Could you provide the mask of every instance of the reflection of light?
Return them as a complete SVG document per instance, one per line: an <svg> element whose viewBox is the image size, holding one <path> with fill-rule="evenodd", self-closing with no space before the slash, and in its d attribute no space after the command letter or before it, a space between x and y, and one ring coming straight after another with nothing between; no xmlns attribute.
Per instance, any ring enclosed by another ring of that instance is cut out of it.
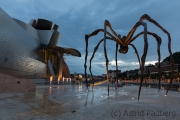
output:
<svg viewBox="0 0 180 120"><path fill-rule="evenodd" d="M80 92L81 90L82 92L82 86L78 86Z"/></svg>
<svg viewBox="0 0 180 120"><path fill-rule="evenodd" d="M133 97L132 100L134 99Z"/></svg>
<svg viewBox="0 0 180 120"><path fill-rule="evenodd" d="M127 93L126 96L128 95Z"/></svg>
<svg viewBox="0 0 180 120"><path fill-rule="evenodd" d="M64 78L63 76L63 80L64 82Z"/></svg>
<svg viewBox="0 0 180 120"><path fill-rule="evenodd" d="M50 89L49 88L49 93L52 93L52 89L51 88L53 87L49 87Z"/></svg>
<svg viewBox="0 0 180 120"><path fill-rule="evenodd" d="M124 91L123 89L122 91Z"/></svg>
<svg viewBox="0 0 180 120"><path fill-rule="evenodd" d="M58 79L58 83L59 85L60 78L59 76Z"/></svg>
<svg viewBox="0 0 180 120"><path fill-rule="evenodd" d="M101 97L103 97L102 95Z"/></svg>
<svg viewBox="0 0 180 120"><path fill-rule="evenodd" d="M59 85L58 88L59 90Z"/></svg>
<svg viewBox="0 0 180 120"><path fill-rule="evenodd" d="M166 94L165 96L167 96Z"/></svg>

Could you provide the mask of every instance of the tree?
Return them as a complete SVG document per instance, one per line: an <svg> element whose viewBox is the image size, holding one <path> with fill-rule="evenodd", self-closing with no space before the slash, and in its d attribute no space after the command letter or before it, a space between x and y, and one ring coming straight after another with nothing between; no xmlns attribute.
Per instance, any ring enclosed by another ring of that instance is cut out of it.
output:
<svg viewBox="0 0 180 120"><path fill-rule="evenodd" d="M177 52L173 53L172 58L173 56L174 62L175 63L180 64L180 52ZM163 61L164 62L170 62L170 56L166 57Z"/></svg>

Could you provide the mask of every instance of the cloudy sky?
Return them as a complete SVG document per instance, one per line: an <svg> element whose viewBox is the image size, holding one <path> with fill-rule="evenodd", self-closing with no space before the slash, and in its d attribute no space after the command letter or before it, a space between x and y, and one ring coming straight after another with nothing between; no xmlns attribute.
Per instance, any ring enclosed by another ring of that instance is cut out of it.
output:
<svg viewBox="0 0 180 120"><path fill-rule="evenodd" d="M69 67L71 73L77 72L78 73L84 73L85 45L85 34L89 34L97 29L104 29L104 20L109 20L113 28L116 33L122 36L126 36L128 33L143 14L147 14L154 19L167 30L171 34L172 42L172 52L180 51L180 16L178 12L180 11L180 0L174 0L171 1L167 0L112 0L114 1L106 0L0 0L0 7L5 11L11 16L27 23L28 23L30 19L34 19L41 18L49 20L55 23L60 26L59 31L62 35L60 41L58 45L64 47L75 48L81 52L82 57L64 56ZM130 46L127 54L118 54L118 68L123 71L128 70L139 68L138 61L133 49ZM106 72L105 61L103 47L103 43L99 48L93 60L92 67L92 71L94 75L100 75ZM168 50L168 42L167 35L163 33L160 29L153 24L147 21L143 21L147 23L148 31L157 33L162 38L161 53L161 58L162 60L169 55ZM149 47L146 60L146 64L154 63L158 60L157 51L157 45L156 40L152 37L148 36ZM109 61L109 69L115 69L115 42L107 41L107 50ZM96 36L89 38L89 47L88 66L89 64L89 60L98 41L103 38L103 34L101 33ZM133 42L133 43L137 48L141 57L144 47L143 37L140 37ZM135 33L135 35L142 31L144 27L140 26Z"/></svg>

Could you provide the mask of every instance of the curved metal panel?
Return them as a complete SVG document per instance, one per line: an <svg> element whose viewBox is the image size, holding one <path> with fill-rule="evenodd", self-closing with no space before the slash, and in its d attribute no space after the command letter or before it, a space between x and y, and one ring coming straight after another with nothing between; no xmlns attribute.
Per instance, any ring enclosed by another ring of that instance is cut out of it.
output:
<svg viewBox="0 0 180 120"><path fill-rule="evenodd" d="M48 45L51 46L56 46L58 43L60 39L60 33L58 31L54 31L51 37L50 41Z"/></svg>
<svg viewBox="0 0 180 120"><path fill-rule="evenodd" d="M53 30L58 30L59 26L55 24L54 23Z"/></svg>
<svg viewBox="0 0 180 120"><path fill-rule="evenodd" d="M40 38L41 44L43 44L48 45L52 36L52 35L54 31L52 30L38 30L39 40Z"/></svg>
<svg viewBox="0 0 180 120"><path fill-rule="evenodd" d="M26 56L16 55L12 53L13 54L4 54L0 56L0 72L6 74L17 77L36 78L45 78L46 76L46 64L36 60L28 57Z"/></svg>
<svg viewBox="0 0 180 120"><path fill-rule="evenodd" d="M54 24L50 21L43 19L38 19L36 26L36 29L43 30L52 30L52 29L54 26Z"/></svg>
<svg viewBox="0 0 180 120"><path fill-rule="evenodd" d="M63 59L63 65L62 72L62 76L66 77L70 77L70 72L68 67L65 61Z"/></svg>
<svg viewBox="0 0 180 120"><path fill-rule="evenodd" d="M36 26L36 20L32 19L31 19L28 24L35 28Z"/></svg>
<svg viewBox="0 0 180 120"><path fill-rule="evenodd" d="M1 9L0 10L0 44L0 52L6 53L9 52L13 52L15 54L19 54L23 56L27 56L33 58L38 58L38 49L40 45L40 41L39 41L35 38L29 34L16 22Z"/></svg>
<svg viewBox="0 0 180 120"><path fill-rule="evenodd" d="M63 53L69 54L73 56L81 57L81 53L77 50L72 48L67 48L56 46L50 46L47 48L52 49L56 51L63 51Z"/></svg>
<svg viewBox="0 0 180 120"><path fill-rule="evenodd" d="M40 41L34 37L26 31L28 29L24 23L18 21L18 22L14 20L9 16L0 8L0 57L0 72L14 76L21 77L26 77L40 78L45 76L46 72L46 64L37 60L39 57L38 52L39 52L38 48L40 47Z"/></svg>
<svg viewBox="0 0 180 120"><path fill-rule="evenodd" d="M37 39L38 39L38 34L36 29L29 25L17 19L13 18L24 30Z"/></svg>
<svg viewBox="0 0 180 120"><path fill-rule="evenodd" d="M65 48L64 51L64 53L73 55L74 56L81 57L81 53L77 50L72 48Z"/></svg>

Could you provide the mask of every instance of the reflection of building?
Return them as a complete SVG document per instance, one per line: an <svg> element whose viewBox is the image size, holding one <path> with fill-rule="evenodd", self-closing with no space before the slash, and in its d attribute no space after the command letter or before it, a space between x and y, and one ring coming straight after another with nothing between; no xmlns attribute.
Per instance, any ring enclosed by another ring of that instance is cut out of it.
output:
<svg viewBox="0 0 180 120"><path fill-rule="evenodd" d="M42 19L32 20L27 24L19 20L12 18L0 8L0 73L7 74L11 76L22 78L48 78L53 75L56 78L62 78L62 76L70 77L69 69L63 58L63 54L69 54L75 56L81 57L80 52L74 49L70 48L65 48L57 46L60 39L61 34L57 31L59 26L50 21Z"/></svg>

